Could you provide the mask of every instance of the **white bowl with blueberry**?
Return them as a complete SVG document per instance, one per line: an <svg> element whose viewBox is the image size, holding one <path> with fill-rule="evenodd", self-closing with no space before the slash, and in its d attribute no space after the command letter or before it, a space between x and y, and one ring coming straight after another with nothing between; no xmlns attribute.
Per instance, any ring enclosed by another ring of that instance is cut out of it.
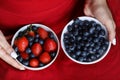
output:
<svg viewBox="0 0 120 80"><path fill-rule="evenodd" d="M13 48L17 54L16 61L22 65L27 69L32 70L41 70L46 68L50 66L55 60L56 59L59 52L59 41L57 37L57 36L53 30L46 26L41 24L29 24L27 25L26 25L21 28L17 31L13 37L11 44L13 47Z"/></svg>
<svg viewBox="0 0 120 80"><path fill-rule="evenodd" d="M105 27L101 22L94 18L90 17L82 16L83 17L79 17L76 19L72 20L64 27L61 37L61 45L64 52L68 57L69 58L73 61L80 64L93 64L98 62L102 60L108 53L110 49L111 45L110 41L108 39L108 33Z"/></svg>

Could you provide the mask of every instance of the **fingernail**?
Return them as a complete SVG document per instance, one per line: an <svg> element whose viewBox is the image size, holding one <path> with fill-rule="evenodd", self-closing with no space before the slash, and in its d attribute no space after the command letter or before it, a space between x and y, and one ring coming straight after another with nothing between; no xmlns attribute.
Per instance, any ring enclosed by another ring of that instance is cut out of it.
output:
<svg viewBox="0 0 120 80"><path fill-rule="evenodd" d="M114 38L112 42L113 45L116 45L116 39Z"/></svg>
<svg viewBox="0 0 120 80"><path fill-rule="evenodd" d="M17 58L17 53L13 51L10 55L12 56L10 57Z"/></svg>
<svg viewBox="0 0 120 80"><path fill-rule="evenodd" d="M23 67L21 67L20 70L25 70L25 68Z"/></svg>

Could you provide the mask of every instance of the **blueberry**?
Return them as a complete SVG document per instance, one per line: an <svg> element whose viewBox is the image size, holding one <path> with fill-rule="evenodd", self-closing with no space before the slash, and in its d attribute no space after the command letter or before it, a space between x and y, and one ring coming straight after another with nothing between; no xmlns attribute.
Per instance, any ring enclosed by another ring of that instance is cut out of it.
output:
<svg viewBox="0 0 120 80"><path fill-rule="evenodd" d="M97 24L96 26L96 30L99 31L101 30L101 25Z"/></svg>
<svg viewBox="0 0 120 80"><path fill-rule="evenodd" d="M106 38L104 42L105 45L109 45L109 42Z"/></svg>
<svg viewBox="0 0 120 80"><path fill-rule="evenodd" d="M85 45L86 47L90 46L90 43L88 42L87 41Z"/></svg>
<svg viewBox="0 0 120 80"><path fill-rule="evenodd" d="M69 54L72 52L69 48L66 48L66 52Z"/></svg>
<svg viewBox="0 0 120 80"><path fill-rule="evenodd" d="M69 39L72 44L75 40L75 37L70 37Z"/></svg>
<svg viewBox="0 0 120 80"><path fill-rule="evenodd" d="M83 62L87 62L87 58L85 56L83 59Z"/></svg>
<svg viewBox="0 0 120 80"><path fill-rule="evenodd" d="M84 58L83 57L79 57L78 60L78 61L83 62Z"/></svg>
<svg viewBox="0 0 120 80"><path fill-rule="evenodd" d="M82 37L83 40L87 40L88 38L85 36Z"/></svg>
<svg viewBox="0 0 120 80"><path fill-rule="evenodd" d="M82 27L84 23L84 21L80 21L79 26Z"/></svg>
<svg viewBox="0 0 120 80"><path fill-rule="evenodd" d="M24 34L23 30L22 32L21 30L18 34L18 37L22 37Z"/></svg>
<svg viewBox="0 0 120 80"><path fill-rule="evenodd" d="M86 57L87 56L87 52L86 51L82 51L81 54L82 57Z"/></svg>
<svg viewBox="0 0 120 80"><path fill-rule="evenodd" d="M74 29L78 29L79 25L75 23L74 28Z"/></svg>
<svg viewBox="0 0 120 80"><path fill-rule="evenodd" d="M32 25L32 29L33 31L37 31L38 27L37 27L34 25Z"/></svg>
<svg viewBox="0 0 120 80"><path fill-rule="evenodd" d="M77 36L79 34L78 29L73 32L74 36Z"/></svg>
<svg viewBox="0 0 120 80"><path fill-rule="evenodd" d="M35 58L35 55L32 53L30 53L29 57L30 55L30 58Z"/></svg>
<svg viewBox="0 0 120 80"><path fill-rule="evenodd" d="M92 51L94 54L97 50L95 47L93 47Z"/></svg>
<svg viewBox="0 0 120 80"><path fill-rule="evenodd" d="M84 36L89 36L89 33L88 32L84 32L83 35Z"/></svg>
<svg viewBox="0 0 120 80"><path fill-rule="evenodd" d="M93 33L92 37L99 37L99 35L95 33ZM100 37L101 37L101 36L100 35Z"/></svg>
<svg viewBox="0 0 120 80"><path fill-rule="evenodd" d="M20 56L18 56L17 59L20 63L21 62L23 61L23 58Z"/></svg>
<svg viewBox="0 0 120 80"><path fill-rule="evenodd" d="M105 30L101 29L99 32L99 36L105 36Z"/></svg>
<svg viewBox="0 0 120 80"><path fill-rule="evenodd" d="M105 40L105 38L104 37L100 37L99 39L100 40L98 41L103 43Z"/></svg>
<svg viewBox="0 0 120 80"><path fill-rule="evenodd" d="M29 42L29 43L30 48L33 44L33 42Z"/></svg>
<svg viewBox="0 0 120 80"><path fill-rule="evenodd" d="M88 42L91 42L92 41L92 37L90 35L88 38Z"/></svg>
<svg viewBox="0 0 120 80"><path fill-rule="evenodd" d="M80 44L78 45L85 46L85 42L84 41L80 41Z"/></svg>
<svg viewBox="0 0 120 80"><path fill-rule="evenodd" d="M63 38L64 44L69 44L71 42L69 40L64 38L64 40Z"/></svg>
<svg viewBox="0 0 120 80"><path fill-rule="evenodd" d="M16 52L18 56L20 56L20 52L18 52L20 51Z"/></svg>
<svg viewBox="0 0 120 80"><path fill-rule="evenodd" d="M26 53L30 54L31 53L31 49L29 48L27 48L26 51Z"/></svg>
<svg viewBox="0 0 120 80"><path fill-rule="evenodd" d="M80 56L81 52L80 50L77 50L75 53L76 56Z"/></svg>
<svg viewBox="0 0 120 80"><path fill-rule="evenodd" d="M102 46L101 48L105 51L107 48L107 46Z"/></svg>
<svg viewBox="0 0 120 80"><path fill-rule="evenodd" d="M27 60L23 60L22 63L23 65L28 66L29 65L29 61Z"/></svg>
<svg viewBox="0 0 120 80"><path fill-rule="evenodd" d="M39 38L39 34L37 34L36 33L35 38Z"/></svg>
<svg viewBox="0 0 120 80"><path fill-rule="evenodd" d="M65 44L65 49L69 49L69 44Z"/></svg>
<svg viewBox="0 0 120 80"><path fill-rule="evenodd" d="M88 47L88 52L90 52L91 53L93 49L92 47Z"/></svg>
<svg viewBox="0 0 120 80"><path fill-rule="evenodd" d="M83 33L80 29L78 35L81 36L83 35Z"/></svg>
<svg viewBox="0 0 120 80"><path fill-rule="evenodd" d="M39 38L39 42L42 46L44 44L44 40L40 39Z"/></svg>
<svg viewBox="0 0 120 80"><path fill-rule="evenodd" d="M71 25L68 25L67 29L70 33L73 29Z"/></svg>
<svg viewBox="0 0 120 80"><path fill-rule="evenodd" d="M94 43L98 43L99 42L99 38L95 37L93 40Z"/></svg>
<svg viewBox="0 0 120 80"><path fill-rule="evenodd" d="M90 45L92 47L96 46L95 45L95 43L91 42Z"/></svg>
<svg viewBox="0 0 120 80"><path fill-rule="evenodd" d="M69 33L69 38L74 37L75 37L73 33Z"/></svg>
<svg viewBox="0 0 120 80"><path fill-rule="evenodd" d="M74 54L69 55L74 59L77 59L77 56Z"/></svg>
<svg viewBox="0 0 120 80"><path fill-rule="evenodd" d="M87 62L91 62L93 60L91 58L87 58Z"/></svg>
<svg viewBox="0 0 120 80"><path fill-rule="evenodd" d="M100 46L96 44L95 43L95 47L94 47L97 51L100 47Z"/></svg>
<svg viewBox="0 0 120 80"><path fill-rule="evenodd" d="M95 32L95 27L92 26L89 30L89 33L92 34L93 34L94 30Z"/></svg>
<svg viewBox="0 0 120 80"><path fill-rule="evenodd" d="M85 51L87 51L87 47L84 46L83 49Z"/></svg>
<svg viewBox="0 0 120 80"><path fill-rule="evenodd" d="M34 41L35 43L39 42L39 38L35 38Z"/></svg>
<svg viewBox="0 0 120 80"><path fill-rule="evenodd" d="M64 39L69 39L69 33L65 33L64 35Z"/></svg>
<svg viewBox="0 0 120 80"><path fill-rule="evenodd" d="M56 52L53 52L51 53L50 54L53 59L56 55Z"/></svg>
<svg viewBox="0 0 120 80"><path fill-rule="evenodd" d="M76 35L76 41L80 42L79 41L83 38L82 37L78 35L77 37Z"/></svg>
<svg viewBox="0 0 120 80"><path fill-rule="evenodd" d="M53 39L55 39L55 37L53 33L51 32L49 32L49 37Z"/></svg>
<svg viewBox="0 0 120 80"><path fill-rule="evenodd" d="M81 45L78 44L76 47L78 51L79 50L81 49Z"/></svg>
<svg viewBox="0 0 120 80"><path fill-rule="evenodd" d="M42 67L46 64L40 63L39 66Z"/></svg>
<svg viewBox="0 0 120 80"><path fill-rule="evenodd" d="M90 58L93 60L96 60L96 57L93 55L92 54Z"/></svg>
<svg viewBox="0 0 120 80"><path fill-rule="evenodd" d="M76 18L74 21L75 24L78 24L82 21L78 18Z"/></svg>
<svg viewBox="0 0 120 80"><path fill-rule="evenodd" d="M91 23L87 20L84 20L84 24L83 25L88 27L90 24Z"/></svg>
<svg viewBox="0 0 120 80"><path fill-rule="evenodd" d="M15 52L18 52L18 47L14 45L13 44L13 48Z"/></svg>
<svg viewBox="0 0 120 80"><path fill-rule="evenodd" d="M90 20L91 26L95 27L97 24L95 21L91 21Z"/></svg>
<svg viewBox="0 0 120 80"><path fill-rule="evenodd" d="M100 58L101 55L100 54L96 54L96 57L97 59Z"/></svg>
<svg viewBox="0 0 120 80"><path fill-rule="evenodd" d="M73 51L75 50L76 46L76 44L73 44L69 46L70 50Z"/></svg>
<svg viewBox="0 0 120 80"><path fill-rule="evenodd" d="M100 54L103 54L104 50L102 48L98 50L99 55Z"/></svg>
<svg viewBox="0 0 120 80"><path fill-rule="evenodd" d="M34 39L34 37L30 36L26 36L29 42L32 42Z"/></svg>

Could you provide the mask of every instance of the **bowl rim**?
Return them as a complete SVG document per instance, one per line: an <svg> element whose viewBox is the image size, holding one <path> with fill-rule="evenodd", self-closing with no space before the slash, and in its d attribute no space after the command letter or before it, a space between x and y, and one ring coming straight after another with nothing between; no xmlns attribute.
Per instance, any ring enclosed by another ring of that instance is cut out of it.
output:
<svg viewBox="0 0 120 80"><path fill-rule="evenodd" d="M81 62L74 59L67 53L65 49L64 44L63 37L65 32L66 34L68 25L71 25L74 21L74 19L73 19L67 23L64 28L61 35L61 46L65 54L68 58L74 62L78 63L79 64L86 64L84 65L90 64L94 64L98 62L99 62L105 58L109 51L111 47L111 43L109 40L109 44L107 49L105 53L98 59L94 61L90 62ZM108 37L108 33L106 28L100 21L95 18L86 16L82 16L80 17L76 17L80 20L83 20L94 21L102 26L102 27L105 31L106 33L106 37Z"/></svg>
<svg viewBox="0 0 120 80"><path fill-rule="evenodd" d="M42 67L38 67L34 68L30 67L24 65L16 59L15 60L20 64L27 69L32 70L42 70L48 67L52 64L53 64L53 61L54 63L59 53L60 47L59 39L58 38L56 34L52 29L47 26L46 25L33 23L32 25L35 25L36 27L40 27L46 30L47 31L51 31L54 35L56 39L57 45L57 52L55 58L54 56L54 60L53 58L49 63ZM29 24L22 26L14 35L11 42L11 46L15 45L14 44L14 41L18 35L20 31L24 31L24 30L28 28L26 27L28 27L32 24Z"/></svg>

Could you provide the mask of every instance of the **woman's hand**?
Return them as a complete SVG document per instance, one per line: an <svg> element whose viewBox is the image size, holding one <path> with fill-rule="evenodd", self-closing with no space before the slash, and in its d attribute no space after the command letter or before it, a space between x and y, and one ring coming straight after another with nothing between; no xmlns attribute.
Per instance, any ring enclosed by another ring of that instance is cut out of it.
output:
<svg viewBox="0 0 120 80"><path fill-rule="evenodd" d="M114 21L111 13L107 5L107 4L106 0L86 0L84 10L85 15L95 17L96 18L103 23L106 27L108 31L109 35L109 40L113 43L111 44L116 45L115 32L115 26L116 28L115 23Z"/></svg>
<svg viewBox="0 0 120 80"><path fill-rule="evenodd" d="M1 30L0 31L0 58L9 64L18 69L22 70L26 69L25 68L16 62L14 58L10 57L15 54L16 54L12 47L10 46L6 39Z"/></svg>

